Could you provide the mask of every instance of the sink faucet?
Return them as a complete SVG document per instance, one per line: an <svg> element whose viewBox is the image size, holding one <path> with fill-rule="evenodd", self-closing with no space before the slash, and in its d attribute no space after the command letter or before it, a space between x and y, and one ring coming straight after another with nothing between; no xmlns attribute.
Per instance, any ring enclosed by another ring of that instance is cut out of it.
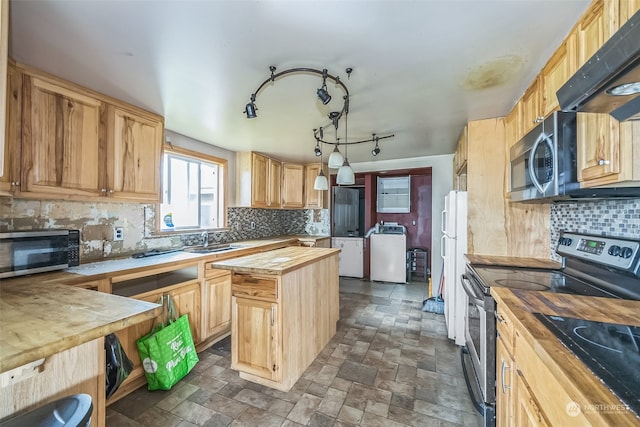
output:
<svg viewBox="0 0 640 427"><path fill-rule="evenodd" d="M202 237L202 243L203 247L208 247L209 242L208 239L209 236L207 231L203 231L201 235Z"/></svg>

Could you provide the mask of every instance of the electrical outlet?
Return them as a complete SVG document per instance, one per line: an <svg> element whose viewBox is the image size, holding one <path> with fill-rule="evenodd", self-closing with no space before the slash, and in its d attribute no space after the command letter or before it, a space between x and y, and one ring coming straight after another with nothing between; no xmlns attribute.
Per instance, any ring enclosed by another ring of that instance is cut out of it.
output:
<svg viewBox="0 0 640 427"><path fill-rule="evenodd" d="M113 232L113 241L120 241L124 240L124 231L123 227L114 227Z"/></svg>
<svg viewBox="0 0 640 427"><path fill-rule="evenodd" d="M255 230L256 227L255 222L251 221L253 222L250 222L250 228L251 230Z"/></svg>

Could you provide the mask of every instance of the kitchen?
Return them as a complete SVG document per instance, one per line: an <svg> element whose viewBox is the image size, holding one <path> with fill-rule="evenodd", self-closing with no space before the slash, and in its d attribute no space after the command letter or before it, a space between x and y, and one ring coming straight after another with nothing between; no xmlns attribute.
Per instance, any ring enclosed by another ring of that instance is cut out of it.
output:
<svg viewBox="0 0 640 427"><path fill-rule="evenodd" d="M612 233L628 237L637 236L637 201L630 200L577 201L549 204L508 204L504 198L504 178L502 168L493 168L497 159L507 158L506 147L497 147L490 144L491 140L506 138L505 134L514 131L512 126L505 126L502 120L470 121L464 134L468 143L466 153L458 152L456 158L467 158L460 168L453 168L450 154L400 161L391 160L354 163L354 170L364 172L412 168L431 168L434 179L432 216L433 229L437 229L445 194L452 188L464 188L450 184L455 172L457 182L463 182L466 174L466 186L469 196L469 246L471 253L491 255L534 256L538 258L554 258L552 249L560 236L560 230L574 229L587 230L596 233ZM127 203L101 203L95 204L76 202L57 203L17 198L3 199L3 216L14 218L13 226L46 225L58 215L60 220L72 222L67 218L122 218L122 224L125 228L123 243L111 242L111 225L87 223L87 232L95 231L95 242L89 245L96 260L112 254L131 252L140 249L163 248L183 244L166 237L148 238L147 227L156 207L152 204L131 210ZM274 224L294 225L294 232L289 228L275 230L277 234L330 234L328 210L322 209L310 213L283 211L284 220L273 221L272 211L259 211L241 207L231 207L228 216L229 222L238 224L237 229L213 234L214 241L226 242L229 233L241 234L228 240L246 239L267 236ZM439 258L433 254L439 254L439 234L433 233L431 245L433 276L439 277ZM167 133L174 144L198 144L189 138L177 133ZM211 148L214 156L231 158L234 154ZM504 121L517 125L516 113L508 115ZM268 102L258 97L266 115ZM249 86L258 83L260 79L249 79ZM539 96L533 89L525 94ZM235 173L229 173L231 186ZM276 92L277 86L263 93ZM525 131L517 128L515 136ZM251 223L256 224L257 230L252 231ZM146 245L136 247L143 239ZM233 161L229 160L229 168L233 167ZM384 153L386 145L380 144ZM354 159L352 147L348 148ZM510 139L515 141L520 138L516 136ZM634 156L623 157L628 161ZM497 190L488 192L488 187Z"/></svg>

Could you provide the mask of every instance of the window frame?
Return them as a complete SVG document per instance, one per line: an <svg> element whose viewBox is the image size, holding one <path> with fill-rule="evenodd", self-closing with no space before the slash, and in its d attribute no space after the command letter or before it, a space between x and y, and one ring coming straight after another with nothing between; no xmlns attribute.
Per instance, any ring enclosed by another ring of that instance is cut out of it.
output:
<svg viewBox="0 0 640 427"><path fill-rule="evenodd" d="M161 235L172 235L199 232L200 231L211 231L228 230L228 224L227 212L228 202L228 160L226 159L171 145L172 144L165 144L163 150L161 161L161 182L160 186L161 190L161 201L156 205L155 226L155 233ZM164 169L165 155L173 155L201 162L212 163L217 164L219 169L222 168L222 188L224 189L222 200L222 226L215 228L183 228L172 230L162 230L162 218L161 209L165 192L163 187L164 181Z"/></svg>

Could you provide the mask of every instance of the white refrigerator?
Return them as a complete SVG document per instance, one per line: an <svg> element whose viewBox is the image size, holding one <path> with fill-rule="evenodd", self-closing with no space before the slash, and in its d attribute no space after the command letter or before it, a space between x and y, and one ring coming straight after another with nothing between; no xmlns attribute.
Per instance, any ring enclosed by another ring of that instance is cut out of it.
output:
<svg viewBox="0 0 640 427"><path fill-rule="evenodd" d="M465 312L468 301L461 282L461 276L464 272L465 266L464 254L467 250L467 192L451 191L445 198L445 208L442 214L442 230L441 255L444 261L443 277L444 281L443 293L444 303L444 312L448 335L456 344L461 346L466 344L465 335Z"/></svg>

